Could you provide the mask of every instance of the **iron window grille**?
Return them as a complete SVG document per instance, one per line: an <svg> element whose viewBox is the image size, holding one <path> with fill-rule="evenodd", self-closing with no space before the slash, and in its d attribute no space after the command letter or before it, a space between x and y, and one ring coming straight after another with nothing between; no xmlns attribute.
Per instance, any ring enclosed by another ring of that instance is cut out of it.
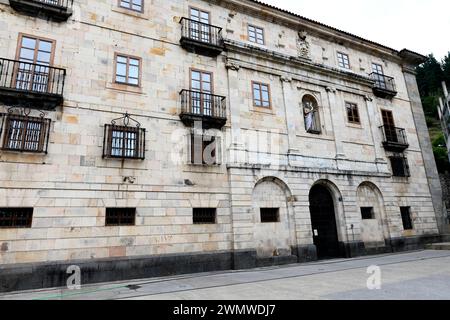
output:
<svg viewBox="0 0 450 320"><path fill-rule="evenodd" d="M411 217L411 212L410 207L401 207L401 216L404 230L413 230L413 225Z"/></svg>
<svg viewBox="0 0 450 320"><path fill-rule="evenodd" d="M38 153L43 153L47 154L50 130L51 120L44 117L44 113L41 113L40 117L35 117L29 116L29 111L22 111L21 114L14 114L11 108L6 114L1 114L2 120L0 131L0 135L3 135L2 150L7 151Z"/></svg>
<svg viewBox="0 0 450 320"><path fill-rule="evenodd" d="M403 155L395 155L390 157L389 157L391 164L392 171L392 175L395 177L410 177L410 170L408 162L407 157Z"/></svg>
<svg viewBox="0 0 450 320"><path fill-rule="evenodd" d="M0 208L0 228L31 228L32 224L33 208Z"/></svg>
<svg viewBox="0 0 450 320"><path fill-rule="evenodd" d="M262 223L275 223L280 222L279 212L279 208L260 208L260 212L261 220Z"/></svg>
<svg viewBox="0 0 450 320"><path fill-rule="evenodd" d="M105 225L108 226L135 226L136 208L107 208L106 211Z"/></svg>
<svg viewBox="0 0 450 320"><path fill-rule="evenodd" d="M193 223L196 224L216 224L216 209L214 208L193 208Z"/></svg>
<svg viewBox="0 0 450 320"><path fill-rule="evenodd" d="M113 120L111 124L106 124L104 130L104 137L103 158L130 159L134 159L145 160L145 140L146 130L140 127L140 123L133 119L127 113L121 118ZM123 125L117 125L116 121L123 120ZM135 126L130 126L130 122L134 122Z"/></svg>
<svg viewBox="0 0 450 320"><path fill-rule="evenodd" d="M372 207L361 207L361 215L363 220L368 220L375 219L374 208Z"/></svg>

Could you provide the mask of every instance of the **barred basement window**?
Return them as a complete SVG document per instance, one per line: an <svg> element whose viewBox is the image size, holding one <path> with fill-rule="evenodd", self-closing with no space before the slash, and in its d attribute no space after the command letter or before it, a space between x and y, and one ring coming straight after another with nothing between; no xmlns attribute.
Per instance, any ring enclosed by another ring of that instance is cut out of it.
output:
<svg viewBox="0 0 450 320"><path fill-rule="evenodd" d="M401 207L400 210L401 210L401 214L403 226L404 230L413 230L413 225L411 217L411 211L410 207Z"/></svg>
<svg viewBox="0 0 450 320"><path fill-rule="evenodd" d="M410 172L408 162L406 157L401 155L396 155L391 157L390 156L390 160L392 169L392 175L395 177L410 177Z"/></svg>
<svg viewBox="0 0 450 320"><path fill-rule="evenodd" d="M279 208L260 208L260 212L261 220L262 223L273 223L280 222L279 213Z"/></svg>
<svg viewBox="0 0 450 320"><path fill-rule="evenodd" d="M106 216L105 225L108 226L134 226L135 224L136 208L107 208L106 211Z"/></svg>
<svg viewBox="0 0 450 320"><path fill-rule="evenodd" d="M194 208L193 211L193 223L196 224L215 224L216 222L216 209L214 208Z"/></svg>
<svg viewBox="0 0 450 320"><path fill-rule="evenodd" d="M32 224L33 208L0 208L0 228L31 228Z"/></svg>
<svg viewBox="0 0 450 320"><path fill-rule="evenodd" d="M9 113L11 114L3 114L2 128L3 134L3 142L2 149L8 151L28 152L37 153L47 153L48 144L51 120L40 117L32 117L25 115L19 115Z"/></svg>
<svg viewBox="0 0 450 320"><path fill-rule="evenodd" d="M363 220L368 220L375 219L374 211L373 207L361 207L361 215Z"/></svg>
<svg viewBox="0 0 450 320"><path fill-rule="evenodd" d="M127 114L122 118L113 120L111 125L107 124L105 125L104 134L104 144L103 157L106 158L133 159L145 159L145 129L140 128L140 124L134 120ZM123 120L124 125L116 125L116 120ZM136 127L129 126L130 119L136 123Z"/></svg>

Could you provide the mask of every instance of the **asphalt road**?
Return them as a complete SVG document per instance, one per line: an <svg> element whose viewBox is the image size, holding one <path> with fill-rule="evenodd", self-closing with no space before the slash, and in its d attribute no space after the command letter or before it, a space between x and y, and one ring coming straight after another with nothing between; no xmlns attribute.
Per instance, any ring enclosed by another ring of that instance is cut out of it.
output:
<svg viewBox="0 0 450 320"><path fill-rule="evenodd" d="M31 291L0 295L0 300L5 299L47 300L54 299L79 300L128 299L199 300L274 300L283 299L292 300L315 299L326 300L330 299L345 300L395 300L399 299L414 300L450 300L450 251L417 251L405 253L374 256L351 259L341 259L276 267L237 271L218 272L149 279L84 286L79 290L58 289Z"/></svg>

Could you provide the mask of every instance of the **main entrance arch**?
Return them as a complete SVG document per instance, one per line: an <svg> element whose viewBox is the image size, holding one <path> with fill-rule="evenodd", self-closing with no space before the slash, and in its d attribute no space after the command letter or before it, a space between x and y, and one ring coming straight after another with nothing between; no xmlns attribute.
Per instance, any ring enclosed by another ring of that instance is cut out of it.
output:
<svg viewBox="0 0 450 320"><path fill-rule="evenodd" d="M311 219L313 234L314 244L317 250L317 255L319 259L332 258L341 257L340 251L337 226L336 221L334 201L329 189L325 186L321 184L315 184L310 191L309 198Z"/></svg>

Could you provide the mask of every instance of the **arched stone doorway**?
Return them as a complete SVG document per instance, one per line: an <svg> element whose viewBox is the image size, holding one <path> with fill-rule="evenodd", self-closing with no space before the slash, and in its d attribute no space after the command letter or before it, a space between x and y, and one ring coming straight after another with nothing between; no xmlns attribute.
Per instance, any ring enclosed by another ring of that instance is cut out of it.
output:
<svg viewBox="0 0 450 320"><path fill-rule="evenodd" d="M323 259L341 257L341 252L339 243L338 232L335 213L335 205L332 194L328 188L322 184L316 184L311 188L309 196L310 210L314 244L316 247L318 259Z"/></svg>

